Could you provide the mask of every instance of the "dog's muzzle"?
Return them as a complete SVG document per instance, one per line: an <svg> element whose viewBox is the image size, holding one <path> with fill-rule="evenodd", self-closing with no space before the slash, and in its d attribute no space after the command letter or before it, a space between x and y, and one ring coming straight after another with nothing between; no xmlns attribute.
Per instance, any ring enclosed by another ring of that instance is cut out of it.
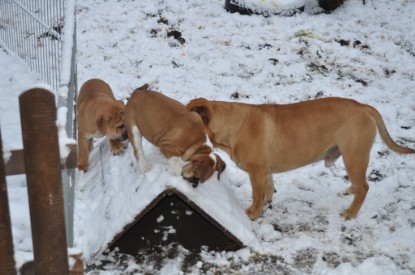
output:
<svg viewBox="0 0 415 275"><path fill-rule="evenodd" d="M190 182L191 184L192 182L192 186L195 188L197 187L200 181L200 178L194 177L190 177L192 178L183 178L186 180Z"/></svg>

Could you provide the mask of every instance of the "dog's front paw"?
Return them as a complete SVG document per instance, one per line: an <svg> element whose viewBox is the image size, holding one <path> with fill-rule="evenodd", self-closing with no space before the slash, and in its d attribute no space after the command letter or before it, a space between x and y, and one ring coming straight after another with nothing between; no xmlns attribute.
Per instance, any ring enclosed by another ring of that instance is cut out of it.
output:
<svg viewBox="0 0 415 275"><path fill-rule="evenodd" d="M118 155L123 154L125 150L128 147L125 144L120 141L114 140L110 140L110 151L111 151L113 155Z"/></svg>
<svg viewBox="0 0 415 275"><path fill-rule="evenodd" d="M348 220L356 218L357 214L358 213L354 213L349 209L347 209L341 213L341 217L342 217L346 220Z"/></svg>
<svg viewBox="0 0 415 275"><path fill-rule="evenodd" d="M261 215L261 210L259 210L259 211L255 209L255 208L251 206L252 207L250 207L246 209L246 213L251 220L255 220L257 218Z"/></svg>
<svg viewBox="0 0 415 275"><path fill-rule="evenodd" d="M141 157L138 162L139 162L139 164L141 171L145 173L146 172L148 172L151 168L151 167L143 157Z"/></svg>
<svg viewBox="0 0 415 275"><path fill-rule="evenodd" d="M89 167L90 166L86 163L87 164L83 163L78 163L78 168L80 171L87 172Z"/></svg>

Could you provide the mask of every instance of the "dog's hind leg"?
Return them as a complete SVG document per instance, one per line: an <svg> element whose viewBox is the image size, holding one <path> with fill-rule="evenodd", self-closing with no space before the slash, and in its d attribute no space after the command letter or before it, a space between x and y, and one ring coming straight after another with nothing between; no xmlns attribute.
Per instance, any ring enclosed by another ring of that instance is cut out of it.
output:
<svg viewBox="0 0 415 275"><path fill-rule="evenodd" d="M128 133L130 141L133 146L134 151L134 155L139 164L140 168L143 172L150 170L150 167L147 162L144 155L144 151L142 147L142 136L138 128L135 125L130 128L128 128Z"/></svg>
<svg viewBox="0 0 415 275"><path fill-rule="evenodd" d="M277 192L276 191L274 187L273 180L273 178L272 173L269 173L267 177L267 189L266 198L267 208L272 209L272 201L273 193Z"/></svg>
<svg viewBox="0 0 415 275"><path fill-rule="evenodd" d="M89 139L88 150L88 152L91 152L93 148L93 143L92 139Z"/></svg>
<svg viewBox="0 0 415 275"><path fill-rule="evenodd" d="M272 202L272 198L273 194L275 191L273 180L273 176L272 173L269 173L267 176L267 193L266 200L269 204L270 203Z"/></svg>
<svg viewBox="0 0 415 275"><path fill-rule="evenodd" d="M343 158L348 175L352 185L344 192L347 194L352 193L354 194L354 198L349 208L344 211L341 215L346 219L351 219L356 217L364 201L369 188L369 186L366 180L366 172L369 161L370 152L376 133L376 129L372 129L368 126L367 129L363 129L355 135L353 143L349 141L341 147Z"/></svg>
<svg viewBox="0 0 415 275"><path fill-rule="evenodd" d="M350 207L343 212L342 215L345 219L351 219L356 217L364 201L369 188L368 184L366 180L366 175L367 162L361 162L350 164L346 164L346 168L350 179L352 184L352 186L348 188L345 192L353 192L354 198Z"/></svg>

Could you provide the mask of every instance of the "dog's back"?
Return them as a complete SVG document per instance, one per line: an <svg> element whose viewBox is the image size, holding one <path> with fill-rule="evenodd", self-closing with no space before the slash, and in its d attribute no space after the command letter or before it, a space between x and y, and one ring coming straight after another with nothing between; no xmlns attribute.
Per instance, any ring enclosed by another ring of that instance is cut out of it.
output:
<svg viewBox="0 0 415 275"><path fill-rule="evenodd" d="M78 108L83 104L86 102L90 102L92 99L100 96L104 96L104 97L109 99L110 100L116 100L109 85L104 81L100 79L91 79L87 81L81 86L77 99L77 104Z"/></svg>
<svg viewBox="0 0 415 275"><path fill-rule="evenodd" d="M186 136L186 140L190 139L189 135L199 139L205 140L204 126L200 117L195 113L189 112L183 104L158 92L139 88L133 92L126 106L126 121L127 127L137 126L143 136L157 146L161 138L167 138L166 135L174 139L180 139ZM173 138L172 135L178 136Z"/></svg>

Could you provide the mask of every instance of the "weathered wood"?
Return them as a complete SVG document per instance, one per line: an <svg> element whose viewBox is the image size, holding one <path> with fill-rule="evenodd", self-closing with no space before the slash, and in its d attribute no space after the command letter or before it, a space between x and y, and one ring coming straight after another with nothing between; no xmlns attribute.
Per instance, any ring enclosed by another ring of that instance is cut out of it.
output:
<svg viewBox="0 0 415 275"><path fill-rule="evenodd" d="M23 93L19 98L24 150L24 161L26 170L31 220L33 246L36 274L69 274L67 243L65 230L64 204L62 191L61 170L56 119L55 96L50 92L43 89L36 88Z"/></svg>
<svg viewBox="0 0 415 275"><path fill-rule="evenodd" d="M0 275L11 275L16 274L13 245L10 216L8 197L7 188L5 168L3 157L2 145L1 132L0 133L0 197L0 260Z"/></svg>
<svg viewBox="0 0 415 275"><path fill-rule="evenodd" d="M17 175L26 173L25 169L24 160L24 155L23 150L12 150L14 151L10 151L11 155L5 166L6 174L6 176ZM72 169L77 167L77 147L75 144L68 145L71 151L66 160L64 163L61 163L61 170Z"/></svg>

